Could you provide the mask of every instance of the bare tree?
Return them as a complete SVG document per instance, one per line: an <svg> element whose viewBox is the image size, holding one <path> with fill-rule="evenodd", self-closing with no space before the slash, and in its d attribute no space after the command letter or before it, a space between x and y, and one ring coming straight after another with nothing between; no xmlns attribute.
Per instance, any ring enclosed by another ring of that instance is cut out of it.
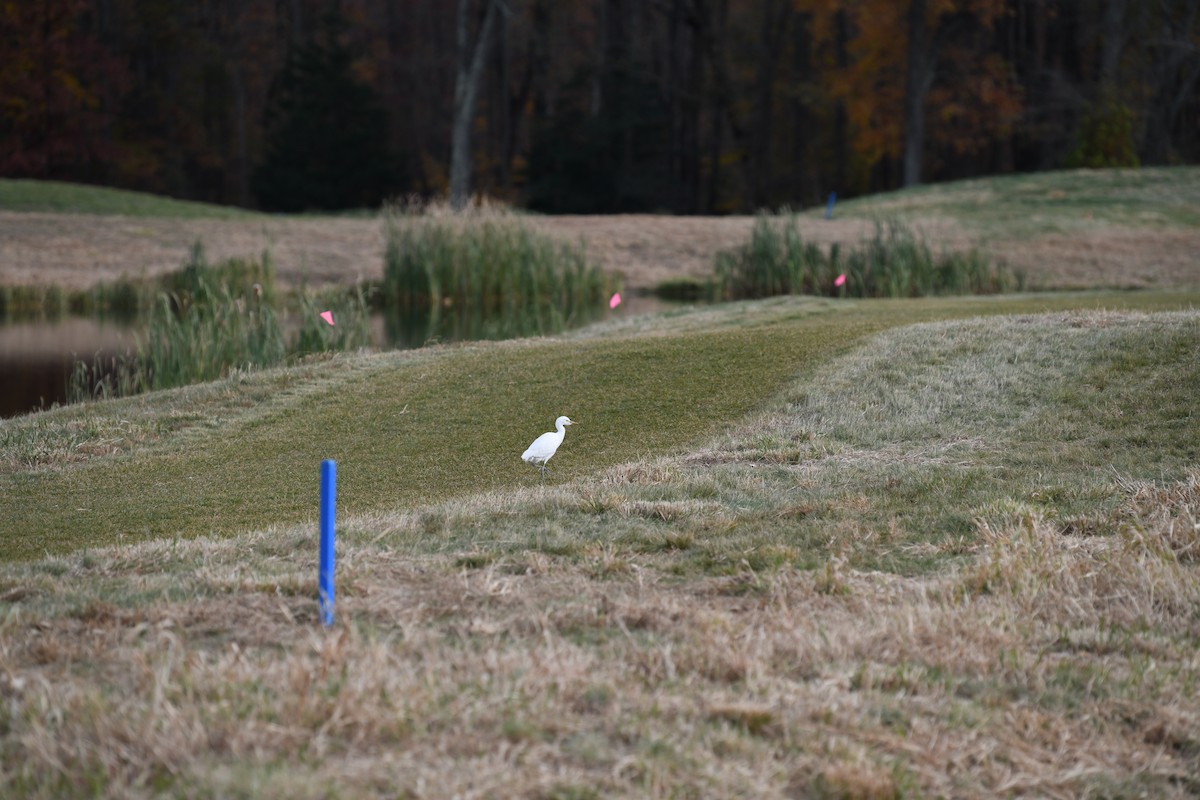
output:
<svg viewBox="0 0 1200 800"><path fill-rule="evenodd" d="M908 25L907 70L905 96L905 124L903 158L903 186L911 186L920 184L925 134L924 105L933 77L932 59L928 51L927 39L926 0L912 0L909 12Z"/></svg>
<svg viewBox="0 0 1200 800"><path fill-rule="evenodd" d="M453 208L462 210L469 201L473 162L470 137L483 70L497 15L502 9L503 0L484 0L486 7L483 20L473 46L468 45L469 21L473 0L459 0L457 19L457 73L455 85L450 176L450 201Z"/></svg>

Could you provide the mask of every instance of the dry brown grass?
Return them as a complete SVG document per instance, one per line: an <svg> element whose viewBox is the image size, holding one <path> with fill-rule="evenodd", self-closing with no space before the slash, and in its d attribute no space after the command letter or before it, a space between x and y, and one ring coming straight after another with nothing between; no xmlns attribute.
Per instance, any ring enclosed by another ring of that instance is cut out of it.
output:
<svg viewBox="0 0 1200 800"><path fill-rule="evenodd" d="M898 218L923 234L935 250L980 247L988 257L1025 272L1033 286L1052 288L1138 287L1174 288L1198 286L1196 255L1200 250L1195 167L1130 170L1085 170L1009 176L937 185L867 197L840 204L833 220L824 220L819 208L799 215L801 235L822 245L856 243L872 234L872 218ZM271 217L215 219L177 215L169 208L170 218L0 210L0 284L56 284L74 290L122 276L156 275L179 268L194 241L201 240L212 260L257 258L269 249L285 285L342 283L381 278L386 229L381 217ZM533 229L577 243L581 240L602 268L622 274L628 289L647 288L672 277L710 277L716 252L747 243L753 223L751 216L699 217L634 214L600 216L524 216ZM131 207L124 198L72 195L67 187L55 201L88 209L154 209L154 198L146 196ZM7 186L10 208L42 208L19 189ZM483 202L482 214L505 210Z"/></svg>
<svg viewBox="0 0 1200 800"><path fill-rule="evenodd" d="M56 283L68 289L84 288L121 277L156 276L179 269L195 240L202 241L210 260L257 258L269 250L283 284L293 287L303 280L315 286L381 279L386 226L378 219L301 217L259 220L163 219L0 211L0 285ZM985 250L987 256L1024 272L1033 286L1051 289L1106 287L1162 288L1198 285L1195 254L1200 251L1200 232L1193 230L1161 230L1108 225L1032 237L989 238ZM715 254L749 241L753 217L675 217L660 215L526 217L531 229L586 246L588 254L605 270L621 274L628 289L647 289L664 280L684 276L710 278ZM836 241L850 246L870 236L874 226L866 219L847 218L828 221L809 214L798 219L803 237L825 246ZM935 248L968 248L979 240L959 223L942 215L921 219L916 225Z"/></svg>
<svg viewBox="0 0 1200 800"><path fill-rule="evenodd" d="M8 797L98 796L425 797L753 796L882 797L913 796L1193 796L1200 788L1200 707L1195 694L1200 597L1195 550L1200 474L1167 486L1125 481L1126 500L1113 514L1121 533L1108 537L1074 537L1035 517L1002 528L981 524L980 541L963 564L917 579L831 567L678 581L665 569L667 556L622 553L597 542L575 560L531 552L471 561L460 554L416 558L388 545L398 528L422 525L419 515L359 521L341 553L337 625L319 629L308 530L275 531L235 540L149 544L6 570L0 589L6 607L0 633L0 787Z"/></svg>

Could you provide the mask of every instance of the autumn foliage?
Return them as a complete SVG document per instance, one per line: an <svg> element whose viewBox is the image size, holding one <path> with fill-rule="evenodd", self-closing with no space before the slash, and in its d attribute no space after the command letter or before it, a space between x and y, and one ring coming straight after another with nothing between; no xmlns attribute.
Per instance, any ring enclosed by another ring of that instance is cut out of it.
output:
<svg viewBox="0 0 1200 800"><path fill-rule="evenodd" d="M448 189L459 41L477 41L489 9L497 2L470 132L473 190L545 211L718 213L821 203L834 190L842 197L914 183L1078 164L1196 162L1200 156L1200 13L1190 0L672 0L288 0L45 0L0 2L0 176L68 179L267 209L341 207L389 196L444 195ZM318 45L346 57L326 61L328 72L295 69L299 59ZM308 121L306 109L335 109L352 97L353 107L377 110ZM281 116L280 98L286 96L296 118ZM470 37L457 36L460 9Z"/></svg>

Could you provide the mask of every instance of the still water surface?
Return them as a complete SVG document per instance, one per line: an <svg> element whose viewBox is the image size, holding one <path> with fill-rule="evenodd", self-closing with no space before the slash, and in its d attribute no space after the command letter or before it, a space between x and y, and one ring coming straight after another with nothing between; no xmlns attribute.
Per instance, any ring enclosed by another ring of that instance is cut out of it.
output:
<svg viewBox="0 0 1200 800"><path fill-rule="evenodd" d="M14 416L65 402L68 377L77 359L92 362L97 355L104 357L122 353L134 346L134 328L131 324L77 317L66 317L55 320L40 319L0 323L0 417Z"/></svg>

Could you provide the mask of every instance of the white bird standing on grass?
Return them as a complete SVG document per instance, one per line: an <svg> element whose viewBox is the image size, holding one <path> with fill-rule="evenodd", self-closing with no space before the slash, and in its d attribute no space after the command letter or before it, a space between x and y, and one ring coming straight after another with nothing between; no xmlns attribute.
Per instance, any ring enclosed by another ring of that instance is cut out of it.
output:
<svg viewBox="0 0 1200 800"><path fill-rule="evenodd" d="M567 416L559 416L556 421L556 431L544 433L537 438L522 455L522 459L528 463L541 469L542 473L542 482L544 483L547 470L546 463L556 452L565 437L565 426L573 424Z"/></svg>

